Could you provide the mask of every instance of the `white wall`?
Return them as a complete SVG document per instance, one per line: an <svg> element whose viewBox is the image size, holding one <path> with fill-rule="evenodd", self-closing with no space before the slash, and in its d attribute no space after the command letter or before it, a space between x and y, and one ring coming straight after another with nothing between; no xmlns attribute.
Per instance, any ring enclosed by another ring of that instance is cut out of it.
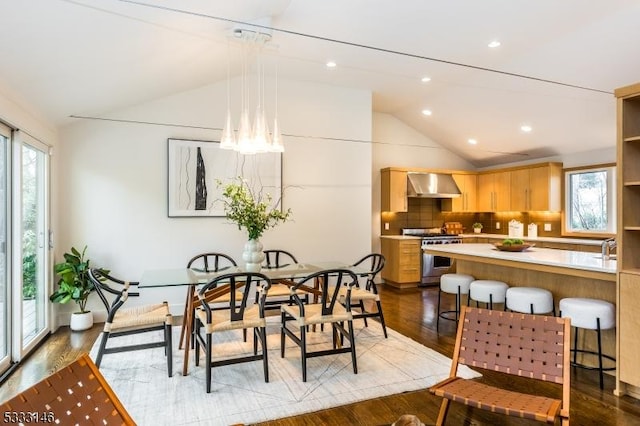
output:
<svg viewBox="0 0 640 426"><path fill-rule="evenodd" d="M417 131L391 115L383 113L373 113L373 154L372 158L373 218L371 232L373 251L380 251L380 212L381 206L380 193L381 189L380 170L387 167L407 167L464 170L475 170L474 166L468 162Z"/></svg>
<svg viewBox="0 0 640 426"><path fill-rule="evenodd" d="M616 163L616 149L615 142L613 142L613 146L609 148L573 153L566 155L560 155L532 160L503 164L496 166L477 169L480 170L484 170L509 167L546 162L562 162L564 168L570 168L611 163Z"/></svg>
<svg viewBox="0 0 640 426"><path fill-rule="evenodd" d="M221 131L170 126L102 121L80 120L61 131L61 147L56 152L60 165L60 206L64 206L59 235L55 250L58 257L72 246L88 245L88 256L95 265L110 268L114 275L130 280L139 280L144 270L154 268L181 268L195 254L205 251L223 251L239 260L246 235L223 218L167 218L167 138L218 140ZM289 249L302 261L338 260L348 262L353 261L370 251L371 205L371 144L319 138L371 140L371 93L364 91L283 80L279 83L279 119L283 133L302 137L285 136L283 164L284 205L293 210L293 220L267 231L261 239L265 247ZM183 93L110 114L111 118L218 128L222 127L226 110L226 84L218 84ZM168 298L174 313L181 313L185 289L148 289L145 300ZM89 304L94 311L99 308L97 297L91 297ZM65 322L67 314L58 317Z"/></svg>

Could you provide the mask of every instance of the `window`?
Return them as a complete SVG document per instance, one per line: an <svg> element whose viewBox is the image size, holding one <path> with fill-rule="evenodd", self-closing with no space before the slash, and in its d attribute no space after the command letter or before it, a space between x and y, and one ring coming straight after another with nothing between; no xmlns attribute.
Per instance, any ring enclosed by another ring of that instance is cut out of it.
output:
<svg viewBox="0 0 640 426"><path fill-rule="evenodd" d="M615 166L606 165L586 168L566 170L565 175L565 219L564 223L565 233L598 234L612 234L616 232L616 170Z"/></svg>

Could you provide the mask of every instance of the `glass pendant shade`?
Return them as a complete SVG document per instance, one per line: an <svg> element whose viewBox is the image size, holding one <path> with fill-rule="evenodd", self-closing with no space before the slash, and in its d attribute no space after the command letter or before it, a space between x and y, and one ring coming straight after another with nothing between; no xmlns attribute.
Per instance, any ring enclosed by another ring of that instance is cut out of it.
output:
<svg viewBox="0 0 640 426"><path fill-rule="evenodd" d="M238 132L237 149L240 153L245 154L252 154L256 153L256 152L252 138L252 131L249 116L248 110L244 109L241 114L240 125Z"/></svg>
<svg viewBox="0 0 640 426"><path fill-rule="evenodd" d="M225 149L236 149L237 145L234 132L233 127L231 116L231 112L228 110L224 128L222 132L220 143L220 148Z"/></svg>
<svg viewBox="0 0 640 426"><path fill-rule="evenodd" d="M256 152L268 152L271 144L268 126L263 109L258 105L256 112L253 130L252 134Z"/></svg>
<svg viewBox="0 0 640 426"><path fill-rule="evenodd" d="M284 152L284 147L281 133L279 128L277 116L274 121L273 131L271 145L271 152Z"/></svg>

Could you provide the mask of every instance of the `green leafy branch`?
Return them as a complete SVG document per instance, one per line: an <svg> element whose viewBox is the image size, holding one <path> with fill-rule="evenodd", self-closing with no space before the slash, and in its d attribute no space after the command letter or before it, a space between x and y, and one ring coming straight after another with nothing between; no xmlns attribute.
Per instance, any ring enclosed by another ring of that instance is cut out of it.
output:
<svg viewBox="0 0 640 426"><path fill-rule="evenodd" d="M257 196L244 179L238 177L235 181L223 186L223 194L224 210L228 219L237 224L239 230L246 229L249 239L259 239L265 231L275 226L279 223L287 221L291 215L291 210L282 211L279 206L280 200L271 208L272 198L269 193L263 198L260 192ZM217 185L222 186L222 184L219 180Z"/></svg>

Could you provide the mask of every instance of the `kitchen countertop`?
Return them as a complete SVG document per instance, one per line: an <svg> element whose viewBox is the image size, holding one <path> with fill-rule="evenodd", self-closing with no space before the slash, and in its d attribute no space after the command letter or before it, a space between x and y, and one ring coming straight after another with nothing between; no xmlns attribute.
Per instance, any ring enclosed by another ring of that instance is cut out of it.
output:
<svg viewBox="0 0 640 426"><path fill-rule="evenodd" d="M555 237L538 237L534 238L524 236L526 237L519 238L525 241L529 241L534 242L538 241L543 242L553 242L569 244L576 244L600 246L604 240L586 239L571 238ZM495 239L501 239L514 238L504 234L473 233L467 234L461 234L460 236L463 238L471 238L475 237Z"/></svg>
<svg viewBox="0 0 640 426"><path fill-rule="evenodd" d="M525 237L522 240L534 242L538 241L543 242L553 242L569 244L577 244L588 245L601 246L603 240L582 239L554 237L539 237L535 238ZM470 234L460 234L460 238L477 238L504 239L509 238L508 235L503 234L474 233ZM381 235L380 238L407 240L421 240L421 237L417 236L393 235Z"/></svg>
<svg viewBox="0 0 640 426"><path fill-rule="evenodd" d="M400 240L421 240L422 238L418 236L392 235L381 235L380 239L381 238L393 239Z"/></svg>
<svg viewBox="0 0 640 426"><path fill-rule="evenodd" d="M468 260L475 257L484 259L522 263L536 265L543 265L558 268L565 268L611 274L614 281L617 268L617 260L602 260L599 253L553 249L539 248L533 247L523 252L513 252L499 251L492 244L472 243L433 245L423 250L429 253L456 258L464 258Z"/></svg>

